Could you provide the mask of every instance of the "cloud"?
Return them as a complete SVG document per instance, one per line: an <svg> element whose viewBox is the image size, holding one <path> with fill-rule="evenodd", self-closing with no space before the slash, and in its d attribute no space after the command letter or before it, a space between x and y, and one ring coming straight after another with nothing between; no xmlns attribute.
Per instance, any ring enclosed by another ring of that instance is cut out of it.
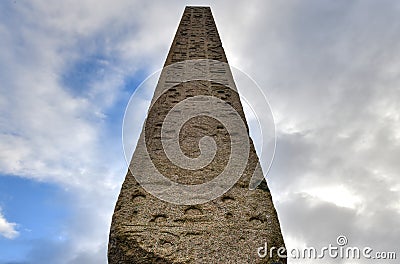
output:
<svg viewBox="0 0 400 264"><path fill-rule="evenodd" d="M0 209L0 235L8 239L12 239L16 238L19 234L19 233L16 229L17 225L16 223L8 222L7 220L1 212L1 207Z"/></svg>
<svg viewBox="0 0 400 264"><path fill-rule="evenodd" d="M54 263L106 263L106 254L109 226L118 191L127 169L122 149L121 130L124 109L131 93L147 74L161 67L174 33L176 23L183 9L177 2L176 14L168 13L163 22L157 19L164 8L137 1L120 1L116 3L92 1L71 1L67 3L45 5L40 1L25 3L6 1L1 3L0 46L1 86L0 91L0 173L58 184L71 196L73 219L65 219L67 225L56 236L37 240L31 250L28 261L41 263L42 259L52 259ZM167 23L169 30L159 30Z"/></svg>
<svg viewBox="0 0 400 264"><path fill-rule="evenodd" d="M254 28L239 28L237 34L247 33L247 38L233 51L239 64L242 60L244 69L260 83L269 99L276 118L278 138L276 156L269 177L270 186L281 221L284 237L289 237L287 245L292 248L296 243L311 245L321 245L333 242L339 234L346 234L353 245L367 245L380 249L393 250L400 232L392 220L400 217L398 187L400 183L399 175L400 165L393 159L399 155L399 117L394 109L400 109L399 76L399 49L395 44L400 40L396 31L400 29L400 22L395 18L398 2L386 1L386 5L377 4L372 1L357 2L295 1L290 3L272 3L268 5L260 5L253 17Z"/></svg>

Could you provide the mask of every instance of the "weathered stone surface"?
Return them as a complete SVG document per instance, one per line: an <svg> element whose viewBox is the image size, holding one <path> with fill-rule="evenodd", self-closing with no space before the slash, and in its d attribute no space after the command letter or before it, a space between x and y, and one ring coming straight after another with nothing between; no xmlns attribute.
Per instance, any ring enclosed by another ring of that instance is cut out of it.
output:
<svg viewBox="0 0 400 264"><path fill-rule="evenodd" d="M188 120L179 132L179 144L182 151L187 157L194 158L200 156L199 141L204 135L213 138L216 145L216 153L214 159L206 166L198 170L192 170L178 167L170 161L165 153L161 142L163 122L171 109L184 99L199 95L212 96L220 99L232 106L246 125L245 118L238 94L235 90L227 88L223 83L234 83L229 68L214 66L205 61L209 75L223 76L219 82L200 80L181 83L177 76L193 69L177 66L178 70L169 74L167 69L163 72L154 94L153 102L132 160L131 165L124 182L114 212L110 233L108 258L110 264L125 263L286 263L286 259L277 257L276 251L272 257L259 258L256 250L267 242L269 247L281 248L284 244L277 215L265 180L254 190L249 190L249 183L254 171L257 175L262 175L256 152L250 138L249 156L244 172L232 188L220 197L205 203L193 205L178 205L161 200L149 193L142 187L131 173L146 172L146 157L151 160L158 171L175 182L192 185L201 184L215 178L226 165L231 154L231 137L224 126L217 119L204 115ZM205 59L227 62L210 8L206 7L186 7L180 24L166 61L165 66L188 60ZM176 83L171 87L168 82ZM143 150L147 151L148 155L143 154Z"/></svg>

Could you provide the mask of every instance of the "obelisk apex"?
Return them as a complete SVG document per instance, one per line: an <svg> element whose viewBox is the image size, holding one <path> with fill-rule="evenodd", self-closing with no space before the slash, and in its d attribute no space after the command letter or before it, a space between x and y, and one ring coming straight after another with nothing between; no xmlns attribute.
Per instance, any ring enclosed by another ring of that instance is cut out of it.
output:
<svg viewBox="0 0 400 264"><path fill-rule="evenodd" d="M144 124L114 211L110 233L108 254L109 264L135 263L286 263L286 258L279 256L276 250L261 256L259 248L285 248L277 214L265 179L254 191L248 187L252 178L263 177L257 155L248 133L248 128L243 110L210 8L206 7L186 7L160 77Z"/></svg>

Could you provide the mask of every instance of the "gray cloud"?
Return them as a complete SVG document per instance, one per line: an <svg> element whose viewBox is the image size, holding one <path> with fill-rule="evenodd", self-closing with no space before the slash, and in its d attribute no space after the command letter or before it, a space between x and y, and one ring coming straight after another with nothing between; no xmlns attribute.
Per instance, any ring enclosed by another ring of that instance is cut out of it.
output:
<svg viewBox="0 0 400 264"><path fill-rule="evenodd" d="M385 4L372 1L355 2L305 1L295 1L290 4L284 3L261 6L254 20L258 22L253 29L247 28L249 36L243 39L242 48L231 52L243 61L247 71L262 85L268 95L277 120L278 137L277 154L270 175L270 183L282 224L284 235L309 245L323 246L334 241L339 234L346 234L353 245L369 245L378 250L396 251L396 242L400 236L396 221L399 217L399 165L395 160L399 153L399 117L398 113L400 94L397 88L400 84L398 62L400 51L398 47L400 23L396 18L398 3L385 0ZM338 206L345 196L352 208ZM336 189L343 192L320 194L325 190ZM337 199L326 201L327 196L333 196Z"/></svg>

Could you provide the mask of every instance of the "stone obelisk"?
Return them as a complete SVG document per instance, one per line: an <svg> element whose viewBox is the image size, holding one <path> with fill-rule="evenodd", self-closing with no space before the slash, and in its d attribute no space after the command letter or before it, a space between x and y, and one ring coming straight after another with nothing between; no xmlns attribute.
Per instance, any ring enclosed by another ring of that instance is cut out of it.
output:
<svg viewBox="0 0 400 264"><path fill-rule="evenodd" d="M276 211L273 204L271 194L262 173L257 155L248 133L248 128L242 107L212 15L210 7L186 7L157 85L151 105L117 202L113 216L109 239L108 258L110 264L134 263L286 263L284 244ZM252 178L261 179L256 189L249 188ZM273 247L272 254L267 251Z"/></svg>

